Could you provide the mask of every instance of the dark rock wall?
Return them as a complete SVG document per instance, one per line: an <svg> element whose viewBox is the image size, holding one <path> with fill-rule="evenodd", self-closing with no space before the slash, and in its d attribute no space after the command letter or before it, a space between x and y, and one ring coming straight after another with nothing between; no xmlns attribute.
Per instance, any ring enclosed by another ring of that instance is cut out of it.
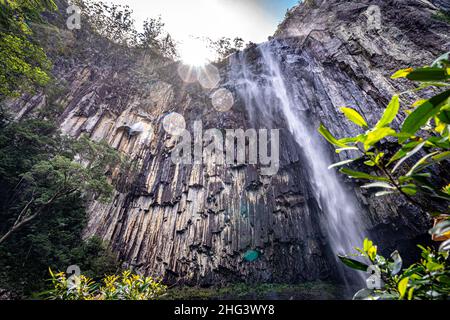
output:
<svg viewBox="0 0 450 320"><path fill-rule="evenodd" d="M287 61L292 57L299 59L299 64L285 64L290 79L297 79L292 83L310 86L309 92L315 92L317 99L310 95L308 103L317 125L320 120L336 135L355 135L359 128L348 123L339 111L340 106L347 105L356 108L372 124L376 123L383 109L387 104L392 94L405 91L409 85L406 81L391 80L390 75L399 68L414 67L429 64L438 56L450 50L450 30L449 25L434 18L437 12L435 6L427 1L306 1L306 5L300 5L292 10L276 32L276 38L283 39L286 44L286 56L281 58ZM416 209L397 197L378 199L370 196L357 189L357 193L361 203L369 209L369 215L365 218L373 237L390 249L403 246L402 239L409 239L412 234L417 234L429 223ZM302 63L320 72L308 72L298 66ZM403 98L405 102L415 101L416 97L406 94ZM301 93L306 89L298 88ZM398 123L403 119L400 115Z"/></svg>
<svg viewBox="0 0 450 320"><path fill-rule="evenodd" d="M236 96L236 103L231 112L219 113L212 107L210 97L212 91L204 89L198 84L185 84L177 74L178 64L133 52L120 53L115 48L91 39L86 40L85 35L58 31L59 50L52 42L56 76L65 87L64 95L56 101L65 109L60 118L62 131L75 136L85 133L95 140L106 139L111 145L129 155L134 167L124 172L116 172L114 180L117 190L112 203L102 204L94 201L89 206L89 223L85 236L100 235L126 263L147 274L163 276L171 282L199 284L207 284L231 281L256 281L295 282L329 278L335 275L335 260L325 233L320 223L321 211L313 195L301 151L287 131L282 132L281 168L278 174L270 178L261 175L258 165L223 167L211 165L174 165L169 157L176 141L162 129L161 121L169 112L178 112L186 118L188 129L192 129L193 121L201 119L205 128L231 129L252 127L245 104ZM436 10L428 1L307 1L292 10L274 35L280 63L293 91L301 94L313 125L317 127L321 120L337 135L356 134L357 128L345 122L337 108L344 105L356 107L371 123L375 122L392 94L406 89L407 83L388 79L397 68L429 63L438 55L449 50L449 26L431 18ZM348 190L355 193L360 201L361 215L369 234L382 241L379 245L391 248L424 234L428 221L400 198L376 199L348 183ZM22 97L11 105L19 118L44 105L49 98L46 94ZM369 3L379 5L382 26L367 27ZM131 137L118 127L138 122L144 123L147 133ZM230 64L225 62L218 66L222 80L220 84L234 90L229 81ZM258 47L247 48L246 54L249 65L258 68ZM255 262L243 262L243 256L248 249L261 251L261 257Z"/></svg>

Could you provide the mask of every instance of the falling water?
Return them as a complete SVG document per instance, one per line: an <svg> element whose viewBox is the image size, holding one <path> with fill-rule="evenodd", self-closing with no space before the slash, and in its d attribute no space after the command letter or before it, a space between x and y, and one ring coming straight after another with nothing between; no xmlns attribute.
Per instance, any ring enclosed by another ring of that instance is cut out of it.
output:
<svg viewBox="0 0 450 320"><path fill-rule="evenodd" d="M270 118L283 117L288 129L301 149L306 159L311 183L315 198L323 214L325 228L330 246L334 253L349 253L354 251L354 247L360 244L362 240L363 229L355 199L344 189L339 180L336 173L328 168L332 161L328 155L329 153L323 138L318 134L317 129L310 126L311 121L305 111L308 109L300 99L289 92L287 85L276 54L277 44L273 42L259 45L261 56L257 71L253 66L246 63L245 53L240 53L233 58L232 65L232 77L237 87L238 93L244 101L251 120L257 117L264 118Z"/></svg>

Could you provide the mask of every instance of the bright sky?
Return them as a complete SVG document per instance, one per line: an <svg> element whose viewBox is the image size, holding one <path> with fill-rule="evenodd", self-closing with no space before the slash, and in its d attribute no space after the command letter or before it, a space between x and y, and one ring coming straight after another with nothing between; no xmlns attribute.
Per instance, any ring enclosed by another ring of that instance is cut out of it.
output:
<svg viewBox="0 0 450 320"><path fill-rule="evenodd" d="M278 24L283 18L286 10L297 4L299 0L106 0L110 2L130 6L133 10L137 26L140 26L145 18L161 16L166 25L167 31L172 34L175 39L182 40L190 36L217 38L224 36L233 38L238 36L243 38L247 41L258 42L266 41L268 36L273 34Z"/></svg>
<svg viewBox="0 0 450 320"><path fill-rule="evenodd" d="M246 42L251 41L257 43L266 41L268 36L272 35L283 18L287 10L297 4L300 0L106 0L106 2L124 5L129 5L134 12L134 17L138 29L146 18L161 16L167 30L175 40L180 42L186 46L188 51L196 50L196 56L199 56L198 45L192 42L192 37L207 37L213 39L217 39L221 37L228 37L232 38L239 37L243 38Z"/></svg>

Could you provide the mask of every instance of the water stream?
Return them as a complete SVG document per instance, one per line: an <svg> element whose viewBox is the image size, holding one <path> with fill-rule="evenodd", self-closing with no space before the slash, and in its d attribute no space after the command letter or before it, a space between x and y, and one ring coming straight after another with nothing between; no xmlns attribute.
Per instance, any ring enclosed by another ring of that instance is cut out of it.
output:
<svg viewBox="0 0 450 320"><path fill-rule="evenodd" d="M269 118L283 117L286 127L294 138L306 159L309 176L315 198L322 212L324 228L331 248L335 254L354 252L354 247L360 245L363 238L364 230L357 207L356 201L341 184L334 169L329 170L328 166L333 162L329 155L326 142L318 133L316 128L310 125L311 121L307 115L308 106L291 92L287 83L287 77L283 73L279 58L277 42L269 42L259 46L260 56L258 60L258 67L249 64L245 51L234 56L232 62L232 77L236 84L238 93L243 100L251 121L258 117Z"/></svg>

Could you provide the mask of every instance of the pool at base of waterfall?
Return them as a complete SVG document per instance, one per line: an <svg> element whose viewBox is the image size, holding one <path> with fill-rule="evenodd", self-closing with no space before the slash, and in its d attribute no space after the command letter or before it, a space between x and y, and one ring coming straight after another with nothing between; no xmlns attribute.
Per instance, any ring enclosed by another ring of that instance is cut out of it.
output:
<svg viewBox="0 0 450 320"><path fill-rule="evenodd" d="M278 284L266 283L253 285L242 283L237 283L219 287L206 287L208 288L183 286L171 288L163 299L172 300L347 300L353 298L348 288L341 285L325 282L317 282L308 282L300 284Z"/></svg>

